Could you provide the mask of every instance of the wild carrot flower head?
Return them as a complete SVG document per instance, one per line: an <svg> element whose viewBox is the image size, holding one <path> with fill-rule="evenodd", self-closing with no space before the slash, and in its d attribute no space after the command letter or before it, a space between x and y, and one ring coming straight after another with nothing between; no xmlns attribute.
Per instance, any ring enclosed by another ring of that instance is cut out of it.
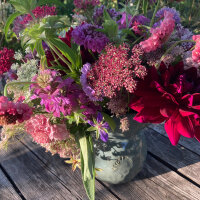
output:
<svg viewBox="0 0 200 200"><path fill-rule="evenodd" d="M142 67L141 63L137 60L139 56L134 58L129 58L128 54L130 49L129 48L126 44L121 45L117 47L111 44L108 44L105 49L106 54L101 54L98 61L93 65L87 76L87 78L89 85L93 88L95 92L95 96L100 97L105 97L112 98L117 95L118 92L125 88L126 92L133 93L136 87L137 83L135 79L137 75L137 74L133 73L137 66L141 66ZM145 67L142 69L145 70Z"/></svg>

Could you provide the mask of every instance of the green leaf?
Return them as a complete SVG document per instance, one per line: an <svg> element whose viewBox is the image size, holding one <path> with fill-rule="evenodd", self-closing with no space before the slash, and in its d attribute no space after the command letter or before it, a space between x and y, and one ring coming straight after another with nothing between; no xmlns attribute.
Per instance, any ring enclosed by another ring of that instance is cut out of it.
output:
<svg viewBox="0 0 200 200"><path fill-rule="evenodd" d="M35 48L40 57L45 56L45 52L42 45L42 40L37 40L35 44Z"/></svg>
<svg viewBox="0 0 200 200"><path fill-rule="evenodd" d="M47 68L51 69L60 70L66 72L64 73L69 73L70 71L66 69L67 68L62 66L58 65L60 66L52 66Z"/></svg>
<svg viewBox="0 0 200 200"><path fill-rule="evenodd" d="M10 25L12 24L16 17L20 16L21 15L20 12L17 12L13 13L13 14L9 16L8 20L6 22L4 29L5 37L7 41L7 37Z"/></svg>
<svg viewBox="0 0 200 200"><path fill-rule="evenodd" d="M85 136L79 139L79 140L81 151L81 170L83 183L87 194L90 200L95 200L95 168L94 159L93 144L91 136Z"/></svg>
<svg viewBox="0 0 200 200"><path fill-rule="evenodd" d="M51 47L53 45L55 47L70 61L74 66L76 62L76 55L74 51L66 44L61 40L58 38L52 38L48 39L48 41Z"/></svg>
<svg viewBox="0 0 200 200"><path fill-rule="evenodd" d="M19 0L21 1L17 0L10 0L10 3L14 6L16 10L20 12L22 14L32 13L31 12L34 8L35 10L35 8L37 4L37 0Z"/></svg>
<svg viewBox="0 0 200 200"><path fill-rule="evenodd" d="M86 131L92 132L97 130L97 128L90 126L92 127L89 127Z"/></svg>
<svg viewBox="0 0 200 200"><path fill-rule="evenodd" d="M109 125L113 132L114 132L115 128L116 128L116 124L114 120L107 114L103 112L101 112L106 122L108 122Z"/></svg>

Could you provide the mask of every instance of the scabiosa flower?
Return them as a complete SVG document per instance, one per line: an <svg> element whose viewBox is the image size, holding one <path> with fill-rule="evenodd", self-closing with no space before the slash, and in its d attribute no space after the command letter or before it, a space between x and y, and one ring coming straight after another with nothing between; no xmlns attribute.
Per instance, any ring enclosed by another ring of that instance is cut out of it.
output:
<svg viewBox="0 0 200 200"><path fill-rule="evenodd" d="M150 53L148 52L154 51L162 46L163 43L167 41L167 40L170 36L174 29L175 25L175 21L173 18L173 14L170 12L166 11L164 14L164 20L162 21L160 26L156 28L152 28L150 32L153 34L146 40L141 42L140 43L140 44L145 52L146 53Z"/></svg>
<svg viewBox="0 0 200 200"><path fill-rule="evenodd" d="M86 48L84 49L89 49L93 51L93 52L97 52L100 53L104 48L109 41L109 40L106 35L102 33L95 30L96 29L101 28L99 27L91 24L85 23L75 28L72 33L72 37L77 44L80 45L82 45Z"/></svg>
<svg viewBox="0 0 200 200"><path fill-rule="evenodd" d="M25 126L26 132L32 136L34 141L40 144L63 140L67 138L69 134L65 124L51 124L50 119L48 118L44 115L36 115L32 117L31 118L30 120L26 121Z"/></svg>
<svg viewBox="0 0 200 200"><path fill-rule="evenodd" d="M4 50L0 50L0 75L4 73L9 71L11 67L12 63L12 62L14 59L14 50L5 48L2 49Z"/></svg>
<svg viewBox="0 0 200 200"><path fill-rule="evenodd" d="M100 4L100 1L98 0L74 0L74 6L77 8L81 9L85 9L89 6L95 7L95 6Z"/></svg>
<svg viewBox="0 0 200 200"><path fill-rule="evenodd" d="M121 45L117 47L111 44L108 44L105 49L106 53L105 54L101 54L98 61L93 65L91 70L88 73L88 77L87 75L88 82L90 85L95 91L95 95L97 95L97 97L105 97L112 98L116 96L118 92L125 88L127 92L132 93L133 93L136 87L137 83L135 79L136 75L134 72L135 67L133 66L135 65L143 67L140 65L140 61L136 61L137 57L133 58L129 58L128 56L129 48L126 44ZM139 74L142 76L142 73Z"/></svg>
<svg viewBox="0 0 200 200"><path fill-rule="evenodd" d="M101 101L104 100L100 97L97 97L95 94L95 92L90 86L87 82L87 75L89 71L91 68L91 64L87 63L86 63L81 70L82 74L80 78L80 81L82 85L83 90L87 96L88 96L91 101Z"/></svg>
<svg viewBox="0 0 200 200"><path fill-rule="evenodd" d="M30 119L30 118L32 114L32 107L31 109L28 105L21 102L17 102L15 103L11 101L9 101L7 97L3 96L1 96L0 99L0 125L15 124L17 120L20 124L21 123L26 120Z"/></svg>
<svg viewBox="0 0 200 200"><path fill-rule="evenodd" d="M108 123L103 121L103 117L101 113L99 112L98 111L97 119L93 121L89 120L88 121L89 124L97 129L97 132L99 136L100 134L100 138L103 142L107 142L108 141L108 137L107 130L111 129L110 128L109 124Z"/></svg>
<svg viewBox="0 0 200 200"><path fill-rule="evenodd" d="M173 14L173 18L177 24L180 24L181 21L180 14L175 8L164 7L162 8L161 9L157 11L156 16L157 17L161 19L165 18L164 17L164 14L166 11L172 13Z"/></svg>
<svg viewBox="0 0 200 200"><path fill-rule="evenodd" d="M115 19L119 16L119 12L117 12L114 8L110 9L107 9L103 4L102 6L95 9L93 15L93 19L95 24L100 25L102 25L103 21L103 15L105 8L106 10L110 16L113 20L117 20Z"/></svg>

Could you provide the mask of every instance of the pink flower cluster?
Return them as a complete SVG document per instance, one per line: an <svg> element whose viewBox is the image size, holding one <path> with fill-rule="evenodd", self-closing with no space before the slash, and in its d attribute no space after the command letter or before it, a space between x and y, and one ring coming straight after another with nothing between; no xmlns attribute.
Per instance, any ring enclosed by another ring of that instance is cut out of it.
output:
<svg viewBox="0 0 200 200"><path fill-rule="evenodd" d="M50 143L56 141L65 140L69 135L69 133L66 127L66 124L56 124L52 125L49 118L48 118L44 115L36 115L32 117L31 118L28 122L27 120L25 125L26 131L29 134L33 137L34 141L40 144Z"/></svg>
<svg viewBox="0 0 200 200"><path fill-rule="evenodd" d="M140 59L138 62L139 55L131 58L128 57L129 50L130 50L128 46L124 44L117 47L109 43L105 48L106 53L100 55L99 59L88 73L87 78L90 85L94 90L96 95L100 97L105 97L112 98L117 95L118 92L125 88L129 93L133 93L136 88L137 82L135 79L138 74L140 78L143 76L143 73L139 73L139 67L140 69L141 63ZM138 67L137 71L138 73L134 74L134 69ZM147 70L144 67L143 70Z"/></svg>
<svg viewBox="0 0 200 200"><path fill-rule="evenodd" d="M21 102L17 102L15 103L11 101L9 101L7 97L3 96L1 96L0 99L0 123L1 125L12 124L16 123L17 120L20 124L21 123L26 120L30 119L30 118L32 114L32 108L29 107L28 104L23 103Z"/></svg>
<svg viewBox="0 0 200 200"><path fill-rule="evenodd" d="M161 47L161 46L169 37L173 31L175 26L175 22L173 14L170 12L166 11L164 14L164 20L162 21L160 26L156 28L152 28L151 30L151 34L152 34L147 40L140 42L140 44L143 49L145 53L148 53L156 50Z"/></svg>
<svg viewBox="0 0 200 200"><path fill-rule="evenodd" d="M91 6L95 7L95 6L100 4L100 1L98 0L74 0L74 3L75 7L81 9L85 9L89 6Z"/></svg>
<svg viewBox="0 0 200 200"><path fill-rule="evenodd" d="M12 62L14 59L14 50L5 48L2 48L4 49L0 51L0 75L4 73L9 71L11 67L12 63Z"/></svg>
<svg viewBox="0 0 200 200"><path fill-rule="evenodd" d="M194 62L200 63L200 35L194 35L193 38L194 41L196 41L195 49L192 51L192 57Z"/></svg>
<svg viewBox="0 0 200 200"><path fill-rule="evenodd" d="M47 6L37 7L31 12L34 14L34 15L36 19L41 19L45 17L45 16L49 16L56 15L56 7L54 6L50 7L46 5ZM24 18L22 23L26 24L33 20L32 16L29 14L24 17L26 18Z"/></svg>
<svg viewBox="0 0 200 200"><path fill-rule="evenodd" d="M45 16L49 16L50 14L50 16L58 14L56 12L56 7L54 6L50 7L46 5L47 6L37 7L31 12L34 14L34 15L36 19L41 19L45 17ZM32 16L29 14L26 15L17 17L14 22L14 25L13 30L18 37L20 32L20 31L24 29L29 22L33 20Z"/></svg>

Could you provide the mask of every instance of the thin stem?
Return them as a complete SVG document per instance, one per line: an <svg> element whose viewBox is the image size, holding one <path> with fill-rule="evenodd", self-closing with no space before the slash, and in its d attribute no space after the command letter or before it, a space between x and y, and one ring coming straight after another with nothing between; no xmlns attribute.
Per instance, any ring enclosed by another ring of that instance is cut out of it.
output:
<svg viewBox="0 0 200 200"><path fill-rule="evenodd" d="M173 50L178 44L185 42L188 42L197 43L193 40L180 40L182 41L178 41L173 44L169 49L167 49L161 58L159 63L156 64L156 67L159 67L161 62L163 61L167 54Z"/></svg>
<svg viewBox="0 0 200 200"><path fill-rule="evenodd" d="M71 72L75 72L74 71L71 66L71 65L61 54L50 42L48 43L50 47L58 56L66 65L67 63L67 65L71 71Z"/></svg>
<svg viewBox="0 0 200 200"><path fill-rule="evenodd" d="M5 85L4 90L4 96L6 96L7 98L8 93L7 95L7 90L8 86L13 85L22 85L20 84L28 85L36 83L37 82L9 82Z"/></svg>
<svg viewBox="0 0 200 200"><path fill-rule="evenodd" d="M155 9L150 23L150 27L152 27L154 23L155 16L158 10L160 4L160 0L158 0L157 5Z"/></svg>

